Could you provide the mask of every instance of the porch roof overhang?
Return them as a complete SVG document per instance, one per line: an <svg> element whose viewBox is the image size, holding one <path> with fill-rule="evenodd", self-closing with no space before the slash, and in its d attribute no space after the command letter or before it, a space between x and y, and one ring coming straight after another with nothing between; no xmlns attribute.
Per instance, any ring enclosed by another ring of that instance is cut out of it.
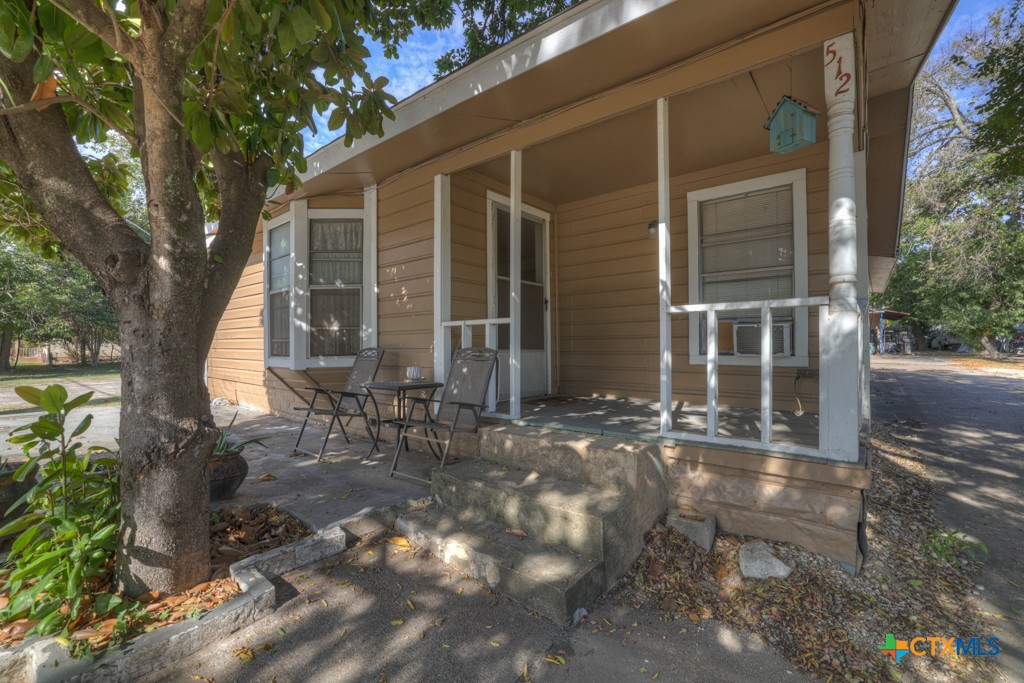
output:
<svg viewBox="0 0 1024 683"><path fill-rule="evenodd" d="M480 141L487 140L555 110L580 105L613 88L751 36L774 24L848 7L853 28L853 3L848 0L795 0L785 3L766 3L759 0L735 0L725 12L720 4L691 0L590 0L570 9L470 65L404 99L395 109L396 121L386 123L384 137L365 137L346 148L340 138L309 156L302 187L288 197L284 186L273 187L268 199L280 201L321 194L359 192L418 165ZM900 227L913 81L955 6L957 0L881 0L863 5L867 62L868 158L869 272L872 291L883 289L894 265ZM807 46L793 45L794 54Z"/></svg>
<svg viewBox="0 0 1024 683"><path fill-rule="evenodd" d="M786 3L767 3L760 0L734 0L724 12L721 5L700 0L589 0L548 20L539 27L447 77L407 97L394 108L395 121L386 121L384 137L362 137L347 148L340 137L309 156L307 173L299 174L304 186L287 199L332 192L356 192L417 165L560 108L581 103L594 96L753 33L789 17L851 5L850 0L791 0ZM283 185L270 191L268 199L282 201L287 193Z"/></svg>
<svg viewBox="0 0 1024 683"><path fill-rule="evenodd" d="M865 3L865 51L867 59L868 125L867 193L869 274L870 290L876 292L884 290L895 265L900 233L913 99L913 83L955 7L958 0L901 0L897 1Z"/></svg>

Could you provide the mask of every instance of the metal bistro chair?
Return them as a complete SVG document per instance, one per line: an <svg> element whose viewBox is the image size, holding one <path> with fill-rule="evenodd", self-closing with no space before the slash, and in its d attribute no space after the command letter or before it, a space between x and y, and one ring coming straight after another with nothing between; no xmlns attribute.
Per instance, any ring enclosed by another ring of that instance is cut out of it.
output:
<svg viewBox="0 0 1024 683"><path fill-rule="evenodd" d="M384 355L384 350L379 348L368 348L360 351L356 356L343 389L339 391L327 389L321 386L306 388L314 393L308 406L294 406L296 411L306 411L306 415L298 436L293 452L317 456L318 461L322 459L328 441L335 424L339 427L347 443L351 443L341 417L361 417L368 435L372 442L377 443L366 409L369 393L362 387L366 383L372 381L376 375ZM300 445L303 434L311 415L327 415L331 416L323 442L317 453L301 449ZM322 396L326 398L329 408L317 407L317 401ZM372 450L363 459L369 458ZM379 416L377 418L379 430Z"/></svg>
<svg viewBox="0 0 1024 683"><path fill-rule="evenodd" d="M409 439L417 439L428 442L433 453L433 443L441 446L440 464L441 469L445 466L450 448L456 433L477 433L491 378L496 369L497 351L489 348L475 347L456 350L443 391L436 416L431 416L426 399L410 399L415 403L423 403L424 420L410 419L395 422L398 429L394 458L389 476L397 475L429 483L427 480L397 471L398 463L403 444L407 444ZM414 428L421 430L422 434L413 433ZM411 416L413 411L406 413Z"/></svg>

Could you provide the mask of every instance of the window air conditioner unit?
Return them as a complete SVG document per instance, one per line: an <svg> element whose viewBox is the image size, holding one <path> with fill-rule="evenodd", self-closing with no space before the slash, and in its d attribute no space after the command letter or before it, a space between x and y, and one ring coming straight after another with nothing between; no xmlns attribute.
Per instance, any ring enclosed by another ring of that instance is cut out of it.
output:
<svg viewBox="0 0 1024 683"><path fill-rule="evenodd" d="M738 323L733 326L733 346L735 355L746 355L761 356L761 325L757 323ZM792 355L792 322L774 323L772 333L773 355Z"/></svg>

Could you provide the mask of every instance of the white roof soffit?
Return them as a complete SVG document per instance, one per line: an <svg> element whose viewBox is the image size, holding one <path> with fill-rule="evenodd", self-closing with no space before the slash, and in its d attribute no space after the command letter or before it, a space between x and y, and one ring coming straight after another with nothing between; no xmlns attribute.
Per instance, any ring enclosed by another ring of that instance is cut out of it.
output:
<svg viewBox="0 0 1024 683"><path fill-rule="evenodd" d="M675 2L675 0L589 0L548 20L544 24L441 80L420 90L403 100L394 109L396 120L385 122L385 137L367 135L354 141L351 147L345 147L343 137L332 141L307 158L308 169L298 177L305 182L372 148L384 140L409 130L445 111L626 24ZM285 186L277 185L268 194L268 199L275 199L285 193Z"/></svg>

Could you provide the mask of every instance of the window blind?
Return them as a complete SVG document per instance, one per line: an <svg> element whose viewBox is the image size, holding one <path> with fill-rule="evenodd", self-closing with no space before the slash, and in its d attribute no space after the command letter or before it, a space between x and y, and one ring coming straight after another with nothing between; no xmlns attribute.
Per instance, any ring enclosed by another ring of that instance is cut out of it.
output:
<svg viewBox="0 0 1024 683"><path fill-rule="evenodd" d="M700 267L701 301L707 303L784 298L794 296L794 255L792 186L785 186L722 199L702 202L700 206ZM756 318L758 311L739 311L720 316L731 319ZM778 310L773 312L777 318L791 317L792 311Z"/></svg>

